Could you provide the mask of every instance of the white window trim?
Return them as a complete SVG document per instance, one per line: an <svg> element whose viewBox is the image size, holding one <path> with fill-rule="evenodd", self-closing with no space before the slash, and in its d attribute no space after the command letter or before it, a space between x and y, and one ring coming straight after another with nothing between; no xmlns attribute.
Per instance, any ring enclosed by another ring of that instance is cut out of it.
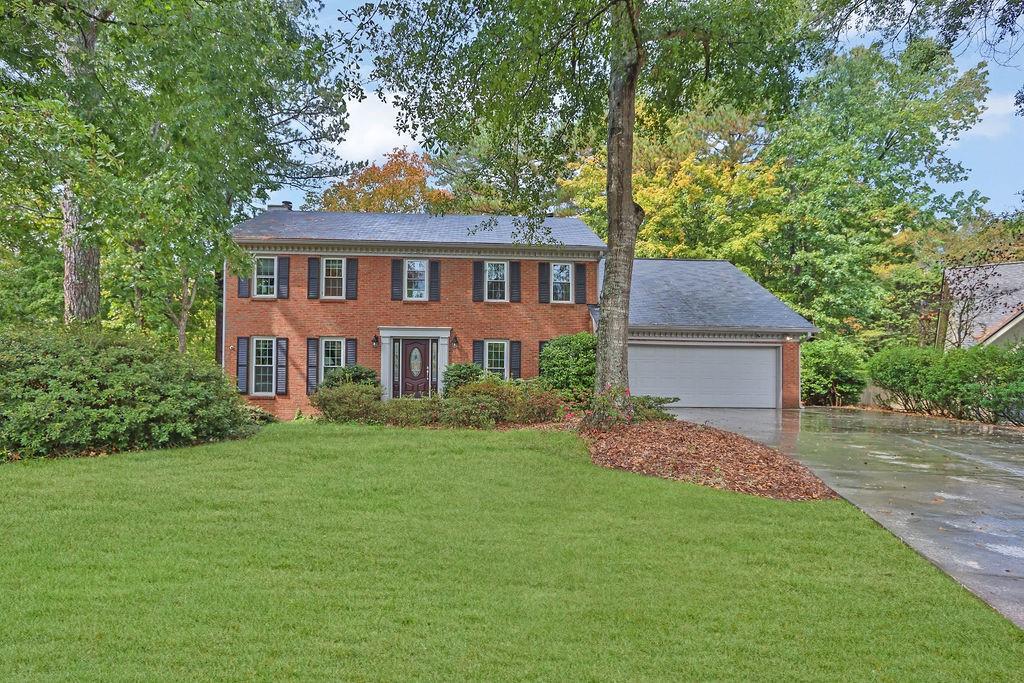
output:
<svg viewBox="0 0 1024 683"><path fill-rule="evenodd" d="M484 372L495 374L488 368L489 364L488 360L490 355L488 353L490 344L501 344L504 348L504 369L502 375L502 379L509 380L510 364L510 356L509 358L510 347L509 340L493 339L484 340Z"/></svg>
<svg viewBox="0 0 1024 683"><path fill-rule="evenodd" d="M258 336L251 337L250 348L249 365L250 395L258 397L272 397L276 395L276 364L277 350L276 337ZM270 392L255 392L255 385L256 355L256 345L258 340L267 340L271 341L271 370L272 384Z"/></svg>
<svg viewBox="0 0 1024 683"><path fill-rule="evenodd" d="M334 341L342 342L342 365L333 367L346 367L347 363L347 353L346 338L342 337L320 337L319 347L318 378L318 383L323 382L325 371L325 366L323 361L325 356L324 354L325 342Z"/></svg>
<svg viewBox="0 0 1024 683"><path fill-rule="evenodd" d="M424 258L403 259L403 301L428 301L429 297L430 285L429 260ZM411 262L422 262L424 265L424 293L422 297L412 297L408 296L409 288L409 277L408 264Z"/></svg>
<svg viewBox="0 0 1024 683"><path fill-rule="evenodd" d="M574 282L575 276L574 270L576 265L571 262L551 262L550 267L549 302L557 304L570 304L574 302L575 298ZM556 300L554 297L554 287L555 283L554 274L554 267L560 265L567 265L569 268L569 298L566 300Z"/></svg>
<svg viewBox="0 0 1024 683"><path fill-rule="evenodd" d="M328 300L344 300L347 287L347 258L335 256L322 256L320 267L320 298ZM326 282L326 260L342 260L342 295L338 296L329 296L325 294L326 290L325 286Z"/></svg>
<svg viewBox="0 0 1024 683"><path fill-rule="evenodd" d="M483 279L484 297L484 302L509 302L510 279L509 272L509 261L484 261L484 275ZM503 264L505 276L504 281L504 298L490 298L488 295L488 285L489 281L487 276L488 264Z"/></svg>
<svg viewBox="0 0 1024 683"><path fill-rule="evenodd" d="M254 266L252 284L252 296L255 298L272 299L277 297L278 271L278 260L276 256L256 256L254 259ZM260 259L268 259L273 261L273 292L270 294L258 294L258 278L268 276L257 276L258 269L257 264Z"/></svg>

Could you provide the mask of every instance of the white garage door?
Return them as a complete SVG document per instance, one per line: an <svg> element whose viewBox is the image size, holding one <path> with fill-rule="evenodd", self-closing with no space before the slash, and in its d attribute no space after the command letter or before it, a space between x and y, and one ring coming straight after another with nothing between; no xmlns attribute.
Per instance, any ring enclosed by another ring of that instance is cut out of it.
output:
<svg viewBox="0 0 1024 683"><path fill-rule="evenodd" d="M679 397L679 402L673 405L684 407L776 408L778 399L778 347L694 346L629 344L629 367L631 392L635 394Z"/></svg>

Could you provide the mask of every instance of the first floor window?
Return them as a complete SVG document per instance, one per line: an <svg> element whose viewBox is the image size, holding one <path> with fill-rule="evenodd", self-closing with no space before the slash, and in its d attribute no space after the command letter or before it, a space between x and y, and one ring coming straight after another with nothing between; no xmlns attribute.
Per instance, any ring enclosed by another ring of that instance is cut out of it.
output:
<svg viewBox="0 0 1024 683"><path fill-rule="evenodd" d="M405 263L406 272L405 277L405 298L408 300L427 300L427 260L407 260Z"/></svg>
<svg viewBox="0 0 1024 683"><path fill-rule="evenodd" d="M275 361L274 356L275 338L253 338L252 360L253 370L252 393L258 395L274 395L274 388Z"/></svg>
<svg viewBox="0 0 1024 683"><path fill-rule="evenodd" d="M486 262L485 266L486 282L486 293L485 300L490 301L507 301L507 263L503 262Z"/></svg>
<svg viewBox="0 0 1024 683"><path fill-rule="evenodd" d="M551 266L551 302L572 302L572 264L566 263L553 263Z"/></svg>
<svg viewBox="0 0 1024 683"><path fill-rule="evenodd" d="M321 338L321 353L320 376L321 381L337 368L344 367L345 361L345 340L342 338Z"/></svg>
<svg viewBox="0 0 1024 683"><path fill-rule="evenodd" d="M277 261L276 257L257 257L255 260L255 296L260 297L273 297L276 293L276 271Z"/></svg>
<svg viewBox="0 0 1024 683"><path fill-rule="evenodd" d="M507 349L508 345L507 341L498 341L490 340L485 342L485 369L487 372L497 374L503 378L508 378Z"/></svg>
<svg viewBox="0 0 1024 683"><path fill-rule="evenodd" d="M341 298L345 297L344 278L345 258L329 258L325 257L322 261L322 296L325 298Z"/></svg>

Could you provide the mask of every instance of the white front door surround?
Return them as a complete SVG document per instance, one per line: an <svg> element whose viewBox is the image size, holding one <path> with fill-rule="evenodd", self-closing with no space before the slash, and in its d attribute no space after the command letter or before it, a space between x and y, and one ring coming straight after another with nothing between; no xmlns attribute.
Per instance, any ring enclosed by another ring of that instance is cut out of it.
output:
<svg viewBox="0 0 1024 683"><path fill-rule="evenodd" d="M392 398L393 377L392 372L392 360L396 341L404 338L427 339L434 339L438 340L437 379L438 393L443 392L443 374L448 364L449 352L449 339L451 335L451 327L424 327L390 326L379 328L381 356L380 366L381 370L380 374L382 389L382 398L387 399Z"/></svg>

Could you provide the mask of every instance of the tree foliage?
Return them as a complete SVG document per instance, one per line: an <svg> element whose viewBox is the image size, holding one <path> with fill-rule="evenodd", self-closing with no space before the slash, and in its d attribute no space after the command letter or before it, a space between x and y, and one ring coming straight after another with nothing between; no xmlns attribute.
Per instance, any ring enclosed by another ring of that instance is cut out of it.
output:
<svg viewBox="0 0 1024 683"><path fill-rule="evenodd" d="M432 187L429 181L432 171L430 156L396 148L386 155L383 164L374 163L354 169L344 178L324 191L317 197L312 197L305 208L329 211L346 211L400 213L440 212L450 206L453 194L448 190Z"/></svg>

